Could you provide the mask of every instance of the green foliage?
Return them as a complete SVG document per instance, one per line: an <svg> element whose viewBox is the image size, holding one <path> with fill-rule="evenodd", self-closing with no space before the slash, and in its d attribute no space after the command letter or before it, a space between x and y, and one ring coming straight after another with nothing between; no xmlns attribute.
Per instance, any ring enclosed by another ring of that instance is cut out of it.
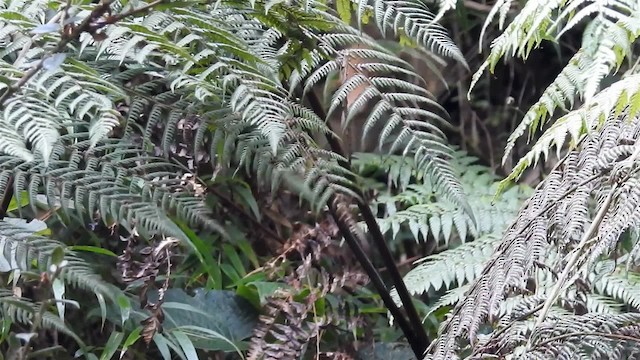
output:
<svg viewBox="0 0 640 360"><path fill-rule="evenodd" d="M76 288L94 294L100 304L103 320L106 316L106 299L113 303L121 292L96 274L88 262L73 252L64 250L64 244L44 237L35 235L23 228L1 221L0 230L3 235L0 238L0 272L11 272L13 291L0 290L0 315L5 319L32 327L25 336L30 339L40 329L54 330L70 336L82 349L86 346L80 337L65 321L65 307L76 309L79 305L77 301L65 299L65 287ZM44 286L52 286L52 298L37 302L15 295L22 293L22 286L39 279ZM28 348L28 340L24 347Z"/></svg>
<svg viewBox="0 0 640 360"><path fill-rule="evenodd" d="M0 347L18 360L66 350L90 358L119 356L194 359L224 355L263 359L302 358L305 354L332 358L375 357L382 351L402 357L409 351L421 356L426 345L419 318L404 290L393 256L427 254L404 278L409 292L425 299L427 319L438 321L453 306L427 356L450 360L461 356L623 358L637 355L624 341L638 336L640 301L636 263L640 242L630 234L640 226L640 183L637 176L640 93L635 50L640 33L638 1L527 1L491 45L491 51L472 79L472 89L486 68L494 74L501 59L525 58L542 43L569 40L586 25L579 48L506 139L505 163L524 133L545 130L503 181L486 164L451 145L448 138L461 138L468 149L467 122L476 130L479 106L455 99L460 106L452 118L429 90L435 86L401 49L384 46L370 30L446 67L451 60L456 88L449 100L467 91L461 80L468 61L439 22L458 7L455 42L464 42L470 21L461 1L441 0L428 5L417 0L149 2L121 1L0 0L0 278L7 286L0 289ZM510 184L553 150L568 153L533 192L528 186ZM360 134L359 142L377 145L374 153L344 154L338 133ZM514 2L499 0L490 11L481 32L482 39L494 17L502 30ZM407 338L409 347L399 343L394 329L381 330L381 299ZM377 268L378 258L359 248L373 243L396 287L391 292ZM355 260L365 269L379 293L371 294ZM351 352L355 342L382 345ZM354 255L336 245L344 238ZM319 99L320 88L336 90ZM407 318L392 304L405 305ZM438 77L446 73L428 64ZM24 226L35 219L38 229ZM358 220L371 227L363 232Z"/></svg>
<svg viewBox="0 0 640 360"><path fill-rule="evenodd" d="M640 34L638 23L640 9L636 3L616 2L601 4L596 1L584 1L589 5L577 11L581 1L567 3L555 1L542 3L529 1L500 36L492 42L490 55L475 74L471 88L480 78L487 67L492 73L499 60L508 55L515 55L526 59L532 49L545 40L559 41L560 37L594 13L598 15L594 20L589 22L583 36L582 46L540 98L527 112L508 140L503 159L504 164L517 141L528 128L531 134L544 126L557 109L573 109L578 97L583 103L581 108L561 117L544 133L528 154L521 158L506 181L517 180L525 169L536 162L542 153L546 157L552 144L560 150L566 135L570 135L574 144L586 133L593 130L610 116L615 115L628 106L632 108L631 117L635 114L635 88L632 81L625 79L601 92L601 84L605 78L618 70L625 59L632 55L633 45ZM511 3L506 1L496 3L492 12L505 14ZM485 28L492 19L491 15L486 21Z"/></svg>
<svg viewBox="0 0 640 360"><path fill-rule="evenodd" d="M93 293L99 297L114 300L112 287L91 270L91 266L74 252L61 250L65 247L63 243L29 233L23 229L9 224L4 221L0 221L0 230L3 234L0 238L0 272L17 271L12 280L17 282L21 272L29 273L34 271L38 273L45 273L50 270L52 266L60 266L63 260L65 264L61 269L58 278L67 284ZM58 253L64 253L62 258Z"/></svg>
<svg viewBox="0 0 640 360"><path fill-rule="evenodd" d="M491 173L490 169L477 163L477 158L468 155L462 151L456 151L451 162L455 177L461 181L471 213L449 199L437 185L438 180L422 174L416 170L414 163L409 159L399 156L380 156L369 154L357 154L353 163L363 171L369 172L379 169L388 175L388 183L399 190L384 191L376 197L375 206L384 206L384 217L378 221L383 232L390 232L394 240L403 228L408 228L415 241L426 241L430 236L438 242L442 241L447 247L455 231L460 242L466 242L468 237L477 238L487 234L500 234L509 224L522 201L529 196L531 190L524 186L514 186L495 202L494 196L497 190L499 178ZM379 184L377 188L384 188L384 184Z"/></svg>
<svg viewBox="0 0 640 360"><path fill-rule="evenodd" d="M165 293L165 302L162 306L165 310L166 321L163 326L170 331L174 329L183 331L192 338L194 344L197 348L211 350L237 351L247 347L241 341L249 338L257 321L257 312L246 300L228 291L207 291L203 289L195 289L195 296L190 296L180 289L171 289Z"/></svg>
<svg viewBox="0 0 640 360"><path fill-rule="evenodd" d="M390 30L397 36L404 33L424 48L436 54L441 54L452 58L466 66L466 61L462 53L449 37L445 28L437 22L449 10L455 8L456 1L446 0L439 1L440 8L437 14L433 14L423 2L414 0L387 1L381 0L352 0L357 7L357 15L360 22L366 15L368 10L373 12L376 24L382 33L387 34Z"/></svg>
<svg viewBox="0 0 640 360"><path fill-rule="evenodd" d="M427 256L413 264L417 265L406 275L404 279L410 292L414 294L422 294L431 291L437 292L443 288L448 290L453 287L459 287L476 279L481 273L487 260L490 258L500 238L494 234L489 234L472 241L434 255Z"/></svg>
<svg viewBox="0 0 640 360"><path fill-rule="evenodd" d="M376 360L384 360L382 359L392 360L411 359L415 358L409 348L405 344L379 343L364 348L358 351L356 359L361 360L369 359Z"/></svg>

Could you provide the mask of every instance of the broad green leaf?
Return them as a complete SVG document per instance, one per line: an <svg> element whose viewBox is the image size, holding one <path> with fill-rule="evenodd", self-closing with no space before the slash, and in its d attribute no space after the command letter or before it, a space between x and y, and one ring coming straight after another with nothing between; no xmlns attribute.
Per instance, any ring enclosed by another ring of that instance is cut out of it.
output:
<svg viewBox="0 0 640 360"><path fill-rule="evenodd" d="M110 360L118 349L124 337L124 334L120 332L115 331L111 333L111 334L107 341L99 360Z"/></svg>
<svg viewBox="0 0 640 360"><path fill-rule="evenodd" d="M199 359L193 343L183 332L179 331L173 331L172 333L178 342L184 353L187 359L188 360L197 360Z"/></svg>
<svg viewBox="0 0 640 360"><path fill-rule="evenodd" d="M72 246L69 246L68 249L72 251L81 251L94 253L113 257L117 257L117 255L111 251L107 249L102 248L102 247L83 245L76 245Z"/></svg>
<svg viewBox="0 0 640 360"><path fill-rule="evenodd" d="M121 360L124 355L129 347L136 343L140 337L141 336L142 326L139 326L131 332L124 342L122 346L122 347L120 355Z"/></svg>
<svg viewBox="0 0 640 360"><path fill-rule="evenodd" d="M236 349L246 349L247 345L242 341L252 335L253 330L258 318L258 314L254 307L246 300L230 291L208 290L200 289L195 290L195 296L190 296L181 289L168 289L165 294L165 305L163 306L165 317L163 328L168 331L183 327L198 327L220 334L221 338L203 337L190 337L195 347L201 349L214 351L218 350L227 351L236 351ZM157 291L149 294L150 301L154 301L157 297Z"/></svg>

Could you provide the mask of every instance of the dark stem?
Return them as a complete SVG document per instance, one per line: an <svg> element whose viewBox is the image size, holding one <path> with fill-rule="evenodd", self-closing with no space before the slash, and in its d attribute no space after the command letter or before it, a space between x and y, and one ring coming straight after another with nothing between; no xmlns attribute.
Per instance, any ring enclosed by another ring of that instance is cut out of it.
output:
<svg viewBox="0 0 640 360"><path fill-rule="evenodd" d="M413 330L411 334L402 329L411 344L418 359L422 358L427 347L430 342L413 302L386 242L374 215L365 199L364 195L360 189L352 189L359 198L357 202L361 215L367 225L370 234L390 276L408 316L408 320ZM311 90L307 96L311 107L317 115L326 120L330 128L326 114L322 106L315 93L314 94ZM332 151L348 159L342 147L340 140L328 133L327 138ZM338 162L342 167L351 170L350 160ZM374 267L373 271L379 276L379 274ZM385 302L386 307L391 306ZM395 308L395 302L392 303Z"/></svg>
<svg viewBox="0 0 640 360"><path fill-rule="evenodd" d="M397 306L391 296L389 291L375 267L354 236L354 232L353 228L358 226L352 218L348 209L345 209L344 200L340 200L333 194L328 201L328 208L345 240L360 264L368 275L377 291L380 295L383 302L394 318L407 339L418 359L422 359L426 346L417 339L411 325Z"/></svg>
<svg viewBox="0 0 640 360"><path fill-rule="evenodd" d="M7 181L6 180L5 192L0 195L0 220L4 219L7 214L11 201L14 195L14 187L13 185L14 181L14 177L10 175ZM22 204L16 204L20 208Z"/></svg>

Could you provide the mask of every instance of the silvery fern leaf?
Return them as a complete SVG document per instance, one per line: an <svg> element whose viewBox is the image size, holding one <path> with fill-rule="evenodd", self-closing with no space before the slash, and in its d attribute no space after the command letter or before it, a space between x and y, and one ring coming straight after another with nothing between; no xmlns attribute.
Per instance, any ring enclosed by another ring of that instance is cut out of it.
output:
<svg viewBox="0 0 640 360"><path fill-rule="evenodd" d="M485 33L488 27L498 13L500 14L499 21L499 29L503 29L507 14L510 9L512 4L512 0L498 0L492 7L484 22L479 38L479 48L481 52Z"/></svg>
<svg viewBox="0 0 640 360"><path fill-rule="evenodd" d="M607 261L608 265L615 268L610 272L608 271L598 276L594 273L589 275L593 280L593 286L598 293L620 301L626 305L631 306L636 309L640 309L640 274L627 271L622 267L615 267L612 261ZM601 271L605 264L598 264Z"/></svg>
<svg viewBox="0 0 640 360"><path fill-rule="evenodd" d="M375 43L368 37L354 32L355 29L344 28L342 33L332 34L319 39L325 50L334 58L320 66L308 76L304 89L306 93L331 73L337 72L341 77L342 84L333 95L327 117L342 111L342 126L347 129L354 119L360 116L365 117L361 138L363 142L375 136L379 148L391 153L400 153L404 156L412 156L418 168L433 179L433 186L445 191L446 195L470 212L464 193L449 163L451 156L451 149L447 146L444 133L438 128L437 123L446 123L447 114L426 89L414 81L424 82L409 64Z"/></svg>
<svg viewBox="0 0 640 360"><path fill-rule="evenodd" d="M65 246L60 242L26 232L21 228L4 221L0 221L0 272L6 272L14 270L33 271L32 265L37 263L38 271L45 272L51 263L54 249ZM97 296L102 296L114 301L113 289L93 271L88 263L69 250L65 256L67 263L61 274L61 279L72 286L93 292Z"/></svg>
<svg viewBox="0 0 640 360"><path fill-rule="evenodd" d="M13 101L5 105L3 110L2 119L4 126L13 127L15 131L21 133L24 139L32 143L36 152L40 154L43 158L48 160L53 148L53 145L57 142L59 135L58 129L59 125L56 120L59 120L61 114L50 104L32 95L28 98ZM33 158L28 157L24 160L30 160Z"/></svg>
<svg viewBox="0 0 640 360"><path fill-rule="evenodd" d="M575 146L585 134L595 129L609 118L618 116L623 113L630 117L634 117L640 108L640 75L635 74L624 78L616 82L596 95L589 101L585 102L581 107L556 120L550 128L538 139L529 152L522 157L515 166L511 174L502 182L505 184L519 178L523 171L531 165L536 164L541 156L547 158L551 149L555 147L558 154L562 148L568 135Z"/></svg>
<svg viewBox="0 0 640 360"><path fill-rule="evenodd" d="M456 237L461 243L489 234L499 234L509 225L522 202L530 193L528 186L515 186L508 190L496 201L494 197L499 184L499 178L492 173L490 168L477 164L477 159L461 151L455 151L450 162L456 177L460 180L472 213L470 214L456 203L449 200L445 192L434 187L434 179L430 176L425 176L410 158L390 155L384 156L372 154L357 154L355 163L361 167L368 165L383 168L388 174L390 182L400 189L396 192L384 192L377 196L374 206L385 208L384 217L378 220L383 233L389 233L394 241L402 230L408 229L416 242L422 242L432 238L438 242L440 246L448 246L451 239ZM474 218L483 220L474 222ZM408 182L414 177L413 183Z"/></svg>
<svg viewBox="0 0 640 360"><path fill-rule="evenodd" d="M518 303L518 297L524 296L534 301L528 307L537 311L528 314L537 316L532 332L538 331L569 314L553 313L559 304L573 312L583 312L593 308L615 313L615 307L608 306L615 300L635 304L634 285L626 284L628 292L620 291L622 283L606 272L595 279L590 277L593 268L603 264L598 261L616 249L626 229L639 227L640 185L635 175L628 177L626 171L637 165L639 122L634 109L638 106L625 103L617 115L602 115L596 110L597 117L606 119L584 137L577 148L571 151L540 185L531 198L523 207L514 223L505 233L502 241L480 275L472 282L468 293L455 307L429 352L439 359L457 358L457 347L466 342L476 350L496 354L501 354L537 341L535 336L520 336L509 340L501 329L495 329L496 339L486 343L480 330L486 324L495 326L495 319L504 324L509 323L509 319L502 319L500 309L508 302ZM608 300L599 303L589 302L587 281L594 281L598 294L607 296ZM556 274L541 282L535 275L539 269L549 269ZM611 99L607 106L615 108L621 89ZM638 80L629 75L630 83L621 88L637 87ZM531 278L536 279L533 291L528 284ZM508 340L506 344L494 347L503 340ZM594 100L605 93L608 89L594 97ZM568 283L558 279L572 279ZM589 109L599 108L596 104ZM589 280L582 278L589 275Z"/></svg>
<svg viewBox="0 0 640 360"><path fill-rule="evenodd" d="M603 17L598 17L589 24L584 34L582 47L573 57L553 82L544 92L541 97L527 112L518 126L512 133L508 139L503 158L503 163L507 160L516 142L528 128L531 134L536 130L543 127L557 108L564 109L572 109L577 96L581 97L583 101L589 102L600 89L600 82L619 67L626 57L630 54L633 42L640 36L640 32L628 27L622 21L615 23Z"/></svg>
<svg viewBox="0 0 640 360"><path fill-rule="evenodd" d="M572 110L575 98L579 95L585 101L589 101L599 89L601 80L616 70L631 51L631 45L640 34L636 23L640 13L640 5L633 2L627 3L623 1L570 1L565 3L557 1L546 2L528 1L523 9L501 35L492 43L490 55L474 75L469 93L487 67L491 72L501 58L508 55L526 58L531 49L545 39L557 39L592 13L597 13L596 17L589 25L585 33L582 46L557 78L546 90L538 102L529 109L522 121L509 138L503 159L503 163L507 160L517 140L528 128L531 133L543 126L557 108L564 109L567 103ZM506 3L498 2L492 10L492 14L505 7ZM583 3L588 3L586 7L580 8ZM559 29L560 23L564 26Z"/></svg>
<svg viewBox="0 0 640 360"><path fill-rule="evenodd" d="M488 68L491 73L500 59L507 55L514 56L517 54L519 57L526 58L530 50L547 36L546 32L552 21L552 13L561 6L562 1L558 0L552 0L550 1L527 1L525 5L500 36L492 41L490 54L473 76L468 95L470 96L472 90L484 72ZM498 2L493 6L501 8L507 4L503 2Z"/></svg>

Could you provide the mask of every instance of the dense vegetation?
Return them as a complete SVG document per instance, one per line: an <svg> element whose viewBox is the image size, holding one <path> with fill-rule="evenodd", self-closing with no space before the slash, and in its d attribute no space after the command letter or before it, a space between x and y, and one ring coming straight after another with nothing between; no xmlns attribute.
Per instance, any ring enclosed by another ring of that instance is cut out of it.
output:
<svg viewBox="0 0 640 360"><path fill-rule="evenodd" d="M640 356L640 166L640 72L639 65L640 3L636 0L497 1L355 0L183 1L163 0L0 0L0 359L384 359L527 358L626 359Z"/></svg>

